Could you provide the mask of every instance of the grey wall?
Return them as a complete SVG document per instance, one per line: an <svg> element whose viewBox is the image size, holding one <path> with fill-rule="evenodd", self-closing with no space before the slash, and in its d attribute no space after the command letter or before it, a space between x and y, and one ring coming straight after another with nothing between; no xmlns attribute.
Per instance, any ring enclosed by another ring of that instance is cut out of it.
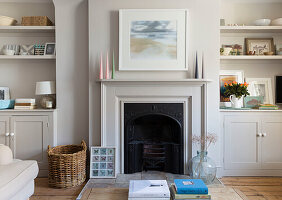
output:
<svg viewBox="0 0 282 200"><path fill-rule="evenodd" d="M58 127L58 144L68 144L79 143L83 139L88 140L88 90L88 11L88 4L87 0L54 0L55 7L56 27L56 45L57 50L56 71L57 89Z"/></svg>
<svg viewBox="0 0 282 200"><path fill-rule="evenodd" d="M219 37L219 0L165 0L89 0L89 77L89 94L90 138L90 144L96 145L100 145L100 84L96 82L99 72L99 55L100 51L114 50L116 55L118 55L118 9L162 9L184 8L189 9L190 14L189 19L189 72L117 72L116 78L154 79L163 78L191 78L194 70L193 68L195 51L204 51L205 57L206 77L214 81L208 87L208 131L220 134L219 127L219 91L218 84L219 62L219 55L218 51L220 42ZM221 163L221 142L219 141L216 146L211 148L209 153L217 162L220 167Z"/></svg>

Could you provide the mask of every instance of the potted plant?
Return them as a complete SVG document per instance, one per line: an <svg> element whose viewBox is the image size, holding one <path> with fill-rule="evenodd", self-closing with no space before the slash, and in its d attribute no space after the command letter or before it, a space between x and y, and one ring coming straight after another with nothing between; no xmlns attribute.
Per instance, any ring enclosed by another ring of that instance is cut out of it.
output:
<svg viewBox="0 0 282 200"><path fill-rule="evenodd" d="M230 96L230 100L231 102L232 108L240 108L242 107L241 98L246 96L249 95L250 95L247 88L248 86L249 85L245 82L246 83L238 83L235 81L229 84L227 84L226 82L224 86L226 90L223 95Z"/></svg>

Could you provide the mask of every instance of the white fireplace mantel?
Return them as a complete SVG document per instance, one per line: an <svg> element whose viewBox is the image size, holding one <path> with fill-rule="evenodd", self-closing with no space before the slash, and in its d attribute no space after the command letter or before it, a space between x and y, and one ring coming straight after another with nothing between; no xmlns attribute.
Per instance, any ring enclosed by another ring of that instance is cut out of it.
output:
<svg viewBox="0 0 282 200"><path fill-rule="evenodd" d="M123 118L124 112L123 108L125 103L183 103L184 107L184 173L188 173L188 161L195 153L192 147L191 140L192 133L195 135L204 135L207 129L206 125L207 107L207 84L213 80L205 79L154 79L150 80L116 79L105 79L97 81L101 82L101 146L112 146L116 147L116 173L124 173L124 123Z"/></svg>

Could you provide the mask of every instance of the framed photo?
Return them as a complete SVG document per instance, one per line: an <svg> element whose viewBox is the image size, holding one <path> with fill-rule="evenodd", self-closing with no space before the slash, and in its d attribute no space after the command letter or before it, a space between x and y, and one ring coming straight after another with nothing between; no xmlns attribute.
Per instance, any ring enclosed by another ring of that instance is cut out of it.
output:
<svg viewBox="0 0 282 200"><path fill-rule="evenodd" d="M90 169L90 178L114 178L116 177L115 168L115 154L116 150L115 147L91 147Z"/></svg>
<svg viewBox="0 0 282 200"><path fill-rule="evenodd" d="M270 78L246 78L246 82L249 84L248 89L250 96L262 96L263 98L263 103L266 104L273 104L272 87L272 79Z"/></svg>
<svg viewBox="0 0 282 200"><path fill-rule="evenodd" d="M273 38L247 38L245 39L246 47L246 54L249 54L250 51L255 53L253 54L255 55L264 55L264 52L275 52L275 48Z"/></svg>
<svg viewBox="0 0 282 200"><path fill-rule="evenodd" d="M244 106L247 108L255 108L259 107L259 105L264 103L264 97L262 96L248 96L244 97Z"/></svg>
<svg viewBox="0 0 282 200"><path fill-rule="evenodd" d="M56 53L56 44L54 43L46 43L45 46L44 55L55 55Z"/></svg>
<svg viewBox="0 0 282 200"><path fill-rule="evenodd" d="M119 70L124 71L140 71L169 70L173 71L188 70L188 41L187 33L188 23L188 10L182 9L125 9L123 10L119 10Z"/></svg>
<svg viewBox="0 0 282 200"><path fill-rule="evenodd" d="M10 98L10 91L8 87L0 87L0 100L9 100Z"/></svg>
<svg viewBox="0 0 282 200"><path fill-rule="evenodd" d="M244 72L240 70L220 70L219 80L220 92L220 106L226 107L230 107L231 105L230 98L224 95L225 89L224 85L225 83L229 84L235 81L239 83L243 83L244 81Z"/></svg>

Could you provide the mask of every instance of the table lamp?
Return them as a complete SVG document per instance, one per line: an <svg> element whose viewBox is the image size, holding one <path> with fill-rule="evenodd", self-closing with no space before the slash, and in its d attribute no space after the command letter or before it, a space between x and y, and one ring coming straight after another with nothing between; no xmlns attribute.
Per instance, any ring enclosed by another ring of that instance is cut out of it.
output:
<svg viewBox="0 0 282 200"><path fill-rule="evenodd" d="M44 81L40 82L36 82L36 95L42 95L41 100L40 98L40 103L41 107L46 109L49 108L54 108L55 106L55 99L53 96L55 93L56 95L56 90L55 81Z"/></svg>

